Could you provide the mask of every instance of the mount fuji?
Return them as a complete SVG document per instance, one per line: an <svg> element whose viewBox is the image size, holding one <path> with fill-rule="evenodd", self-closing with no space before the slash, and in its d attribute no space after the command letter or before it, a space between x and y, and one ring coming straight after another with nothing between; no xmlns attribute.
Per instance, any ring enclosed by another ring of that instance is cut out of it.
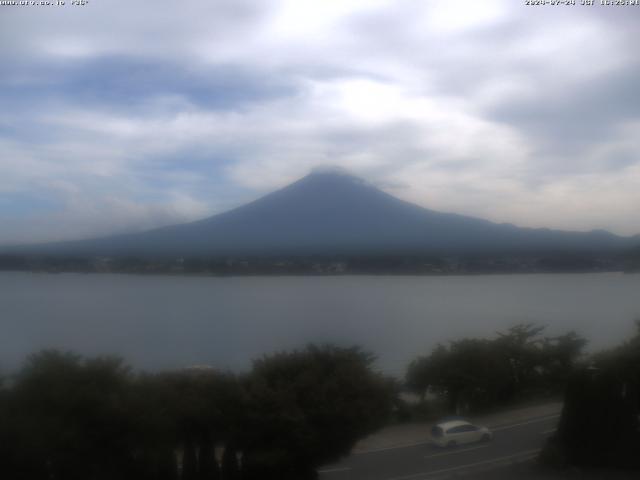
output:
<svg viewBox="0 0 640 480"><path fill-rule="evenodd" d="M605 231L576 232L518 227L510 224L499 224L477 218L427 209L398 199L362 180L344 172L317 171L283 188L238 208L198 221L165 227L138 233L83 240L43 244L18 249L29 253L93 256L234 256L381 254L415 254L514 253L559 251L564 252L612 252L640 244L640 237L621 237Z"/></svg>

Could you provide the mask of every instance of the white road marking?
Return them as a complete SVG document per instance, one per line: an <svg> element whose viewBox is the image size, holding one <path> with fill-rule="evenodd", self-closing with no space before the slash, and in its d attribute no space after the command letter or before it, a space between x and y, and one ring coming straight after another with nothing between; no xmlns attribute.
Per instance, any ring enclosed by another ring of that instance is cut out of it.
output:
<svg viewBox="0 0 640 480"><path fill-rule="evenodd" d="M445 452L429 455L424 456L424 458L428 458L437 457L467 452L470 451L488 447L491 445L482 445L480 446L479 446L463 449Z"/></svg>
<svg viewBox="0 0 640 480"><path fill-rule="evenodd" d="M506 461L519 457L520 458L525 459L530 456L534 456L541 450L537 449L533 449L506 456L486 460L463 465L433 471L429 471L408 475L390 478L386 480L407 480L421 478L425 478L440 474L466 469L477 466Z"/></svg>
<svg viewBox="0 0 640 480"><path fill-rule="evenodd" d="M540 435L547 435L556 432L557 429L555 428L553 429L548 430L541 432L540 431Z"/></svg>
<svg viewBox="0 0 640 480"><path fill-rule="evenodd" d="M517 427L530 424L546 421L551 419L560 417L560 414L557 414L523 422L515 424L492 428L492 431L499 431Z"/></svg>
<svg viewBox="0 0 640 480"><path fill-rule="evenodd" d="M318 473L334 473L347 471L351 470L351 467L343 467L339 468L335 468L318 470Z"/></svg>
<svg viewBox="0 0 640 480"><path fill-rule="evenodd" d="M354 452L350 455L361 455L380 452L385 451L400 449L429 444L431 443L428 441L422 441L420 442L410 443L399 445L392 446L358 452Z"/></svg>

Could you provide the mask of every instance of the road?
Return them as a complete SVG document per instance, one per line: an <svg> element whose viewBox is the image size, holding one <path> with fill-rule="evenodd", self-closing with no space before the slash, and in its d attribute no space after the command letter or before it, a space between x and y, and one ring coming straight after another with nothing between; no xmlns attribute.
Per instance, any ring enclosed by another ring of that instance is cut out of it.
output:
<svg viewBox="0 0 640 480"><path fill-rule="evenodd" d="M438 449L425 443L403 447L394 447L352 455L340 463L324 467L318 471L322 480L430 480L479 471L533 458L537 455L545 440L555 429L559 416L555 414L535 418L531 418L514 423L493 428L494 438L491 442L464 445L451 449Z"/></svg>

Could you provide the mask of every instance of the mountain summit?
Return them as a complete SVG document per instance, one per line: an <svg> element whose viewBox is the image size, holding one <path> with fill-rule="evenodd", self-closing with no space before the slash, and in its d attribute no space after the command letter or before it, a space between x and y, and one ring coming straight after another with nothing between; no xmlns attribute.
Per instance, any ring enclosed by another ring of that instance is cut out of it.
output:
<svg viewBox="0 0 640 480"><path fill-rule="evenodd" d="M72 253L78 255L116 256L121 255L152 256L301 255L439 253L453 254L491 252L498 253L544 251L609 251L632 245L632 239L620 237L604 231L572 232L544 229L519 228L509 224L497 224L477 218L433 211L398 199L346 172L331 170L318 170L282 189L243 206L199 221L151 230L147 232L88 240L41 245L36 250L45 253Z"/></svg>

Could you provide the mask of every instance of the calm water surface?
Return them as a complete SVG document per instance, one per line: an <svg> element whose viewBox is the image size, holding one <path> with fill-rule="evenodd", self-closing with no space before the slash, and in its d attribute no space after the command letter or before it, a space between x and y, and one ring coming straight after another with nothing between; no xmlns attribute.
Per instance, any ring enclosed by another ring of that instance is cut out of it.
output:
<svg viewBox="0 0 640 480"><path fill-rule="evenodd" d="M240 371L249 367L251 359L270 352L304 346L308 342L331 342L343 345L358 344L378 355L378 366L386 372L401 375L408 361L439 343L466 336L489 336L518 322L532 321L547 325L550 335L574 329L589 339L591 350L614 345L634 332L633 320L640 317L640 275L605 274L519 275L425 277L413 276L276 277L225 278L83 274L40 274L0 272L0 370L14 370L29 353L47 347L72 350L85 354L119 354L135 367L147 369L173 368L202 363Z"/></svg>

